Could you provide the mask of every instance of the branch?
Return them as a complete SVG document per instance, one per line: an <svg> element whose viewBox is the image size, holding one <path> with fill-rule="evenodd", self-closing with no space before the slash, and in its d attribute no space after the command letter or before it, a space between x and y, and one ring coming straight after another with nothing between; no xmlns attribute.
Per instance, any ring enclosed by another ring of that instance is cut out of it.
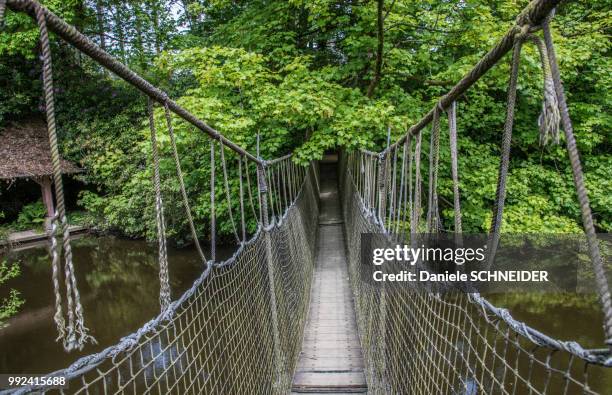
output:
<svg viewBox="0 0 612 395"><path fill-rule="evenodd" d="M396 2L396 0L393 0L391 4L387 10L383 18L383 20L386 20L393 8Z"/></svg>
<svg viewBox="0 0 612 395"><path fill-rule="evenodd" d="M450 30L446 30L417 25L406 22L397 22L387 27L384 31L388 31L399 26L405 26L410 27L416 30L425 30L431 32L441 33L446 34L456 34L463 33L469 30L469 29Z"/></svg>

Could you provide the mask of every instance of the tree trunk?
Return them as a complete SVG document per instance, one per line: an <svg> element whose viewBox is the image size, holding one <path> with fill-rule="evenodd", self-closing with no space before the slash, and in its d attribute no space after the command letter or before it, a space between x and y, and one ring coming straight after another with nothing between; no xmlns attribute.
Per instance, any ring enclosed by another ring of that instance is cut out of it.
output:
<svg viewBox="0 0 612 395"><path fill-rule="evenodd" d="M146 60L143 34L143 28L142 23L143 13L140 6L137 2L134 6L136 38L136 48L138 52L137 57L138 55L139 62L143 70L147 70L147 65Z"/></svg>
<svg viewBox="0 0 612 395"><path fill-rule="evenodd" d="M123 27L123 23L121 9L121 5L117 5L115 11L115 25L116 33L118 38L120 51L120 57L125 64L127 60L125 45L125 36Z"/></svg>
<svg viewBox="0 0 612 395"><path fill-rule="evenodd" d="M96 13L98 28L98 32L100 44L101 48L106 51L105 27L104 18L104 9L102 4L102 0L96 0Z"/></svg>
<svg viewBox="0 0 612 395"><path fill-rule="evenodd" d="M384 31L383 26L384 22L383 13L384 0L377 0L377 32L378 42L375 68L374 72L374 76L368 88L367 93L367 97L372 97L373 93L380 81L381 77L383 57L384 43Z"/></svg>
<svg viewBox="0 0 612 395"><path fill-rule="evenodd" d="M161 39L159 29L160 31L159 22L159 16L158 5L159 5L156 1L152 1L148 4L150 4L151 19L153 27L154 32L155 50L155 54L158 55L161 51Z"/></svg>

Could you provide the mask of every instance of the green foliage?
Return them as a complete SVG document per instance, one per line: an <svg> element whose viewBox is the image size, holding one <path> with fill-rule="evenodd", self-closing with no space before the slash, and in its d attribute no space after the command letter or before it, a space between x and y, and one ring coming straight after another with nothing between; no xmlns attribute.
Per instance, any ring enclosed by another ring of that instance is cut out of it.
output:
<svg viewBox="0 0 612 395"><path fill-rule="evenodd" d="M102 0L85 4L47 0L48 6L76 23L95 41L102 43L101 30L107 34L106 49L172 93L177 102L249 151L255 152L256 134L261 133L261 155L267 159L295 150L298 163L320 158L326 149L338 148L382 150L390 126L393 140L403 134L499 40L528 1L477 1L459 2L399 0L384 2L384 47L381 79L370 99L365 94L374 76L377 43L376 2L324 0L184 1L174 8L168 1L126 2ZM103 228L118 229L130 236L155 236L149 145L144 101L124 84L112 79L87 59L75 62L75 54L54 43L54 52L60 53L58 107L64 154L89 169L83 179L97 187L81 196L81 203L97 217ZM605 1L568 3L558 8L552 28L597 229L605 233L612 230L610 131L612 127L610 111L610 11ZM582 225L564 140L560 146L539 147L537 119L542 99L542 74L539 55L529 42L522 53L508 189L503 230L511 232L578 232ZM479 232L488 230L494 201L509 71L508 55L458 101L459 162L464 231ZM40 100L39 69L35 56L36 32L28 18L9 13L7 19L8 34L0 33L0 54L10 55L0 66L0 86L0 119L30 111ZM208 138L176 119L175 130L187 187L200 233L205 235L209 205L207 178L210 172ZM160 135L164 199L172 237L187 238L163 115L159 110L154 114ZM448 136L444 119L442 123L440 186L442 218L447 228L452 221ZM230 232L226 217L220 224L222 232ZM221 213L228 214L223 199L218 199ZM427 153L429 133L426 129L423 141ZM219 184L217 194L224 196Z"/></svg>
<svg viewBox="0 0 612 395"><path fill-rule="evenodd" d="M41 200L28 204L24 206L19 214L17 219L14 225L16 230L27 230L41 227L44 221L46 214L46 210Z"/></svg>
<svg viewBox="0 0 612 395"><path fill-rule="evenodd" d="M0 329L6 325L5 322L19 311L19 308L26 302L20 296L20 292L14 289L10 289L7 296L0 298ZM0 285L4 284L9 280L16 277L20 274L20 269L17 263L9 265L4 261L0 261Z"/></svg>

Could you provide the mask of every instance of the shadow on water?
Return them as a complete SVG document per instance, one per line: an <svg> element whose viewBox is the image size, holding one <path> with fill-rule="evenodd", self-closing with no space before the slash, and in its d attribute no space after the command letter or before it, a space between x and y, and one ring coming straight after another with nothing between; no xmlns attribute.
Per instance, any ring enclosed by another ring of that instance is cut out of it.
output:
<svg viewBox="0 0 612 395"><path fill-rule="evenodd" d="M45 373L66 367L80 357L96 352L116 343L123 337L135 331L159 313L159 283L156 245L136 240L129 240L107 236L103 237L86 237L74 241L73 250L77 279L85 313L86 323L91 332L98 341L98 345L88 345L80 352L65 353L60 343L54 341L57 335L53 320L54 300L51 278L51 264L46 245L24 250L10 252L0 257L10 262L18 262L21 268L21 275L2 285L2 293L8 288L19 290L25 302L19 313L8 321L8 326L0 330L0 373ZM169 249L170 277L173 299L178 298L205 269L194 248ZM218 258L225 259L233 253L234 247L217 247ZM178 350L166 350L174 353ZM156 362L164 359L159 357Z"/></svg>

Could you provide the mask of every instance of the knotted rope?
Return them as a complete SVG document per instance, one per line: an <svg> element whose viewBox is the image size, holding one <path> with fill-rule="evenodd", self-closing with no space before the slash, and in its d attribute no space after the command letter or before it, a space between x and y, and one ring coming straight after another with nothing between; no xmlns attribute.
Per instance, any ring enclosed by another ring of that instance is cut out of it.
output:
<svg viewBox="0 0 612 395"><path fill-rule="evenodd" d="M542 68L544 82L542 110L538 119L538 123L540 132L540 145L546 145L551 142L559 144L559 132L560 118L559 106L552 76L546 47L542 39L534 34L530 34L529 37L535 44L539 52Z"/></svg>
<svg viewBox="0 0 612 395"><path fill-rule="evenodd" d="M159 157L155 123L153 109L153 102L149 97L147 107L150 132L150 136L152 156L152 162L154 173L153 177L155 197L156 224L158 239L158 245L159 249L158 254L160 289L160 293L159 298L162 312L167 309L171 301L171 291L169 283L169 273L167 253L165 224L163 204L161 190Z"/></svg>
<svg viewBox="0 0 612 395"><path fill-rule="evenodd" d="M66 215L61 166L61 161L58 144L55 117L54 88L52 66L52 58L45 16L42 6L37 4L35 10L36 20L39 28L43 67L43 77L46 115L51 154L57 211L52 220L52 229L50 233L51 245L51 251L53 262L53 279L56 302L56 310L54 318L58 331L58 340L62 340L65 351L71 351L77 349L81 350L87 342L96 343L95 339L87 333L89 329L85 328L83 311L74 271L69 226ZM61 304L61 296L59 287L60 255L56 238L58 232L63 232L63 250L65 261L64 267L68 320L68 324L65 328Z"/></svg>

